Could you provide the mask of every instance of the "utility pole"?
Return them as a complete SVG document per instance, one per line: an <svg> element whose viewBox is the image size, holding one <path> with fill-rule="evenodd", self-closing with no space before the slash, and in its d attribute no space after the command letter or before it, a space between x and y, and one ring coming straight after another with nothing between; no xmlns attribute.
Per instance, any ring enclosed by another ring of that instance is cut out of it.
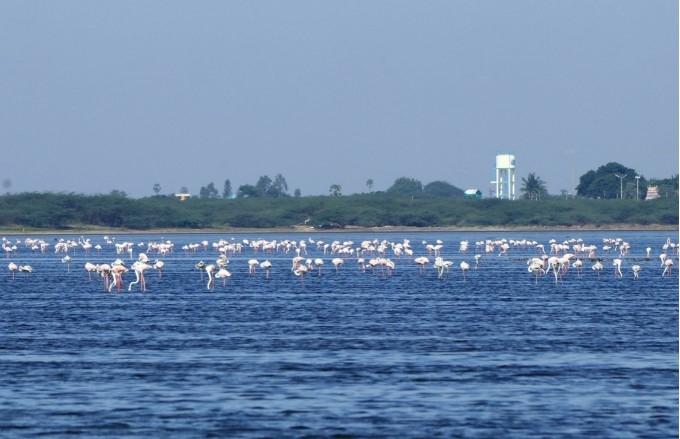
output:
<svg viewBox="0 0 680 439"><path fill-rule="evenodd" d="M624 174L624 175L614 174L616 177L620 179L620 199L623 199L623 184L622 186L623 179L628 175Z"/></svg>
<svg viewBox="0 0 680 439"><path fill-rule="evenodd" d="M636 201L640 200L639 199L639 181L641 177L640 175L636 175L635 177L636 181Z"/></svg>

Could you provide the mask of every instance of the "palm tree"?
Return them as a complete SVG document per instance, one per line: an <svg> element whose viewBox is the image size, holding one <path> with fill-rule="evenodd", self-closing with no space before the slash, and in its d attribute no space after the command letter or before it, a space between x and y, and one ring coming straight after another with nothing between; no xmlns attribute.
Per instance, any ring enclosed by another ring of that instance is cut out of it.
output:
<svg viewBox="0 0 680 439"><path fill-rule="evenodd" d="M531 200L539 200L542 196L547 194L546 186L544 181L534 173L530 173L526 178L522 178L522 186L521 191L523 194L524 198Z"/></svg>
<svg viewBox="0 0 680 439"><path fill-rule="evenodd" d="M370 178L366 181L366 185L367 187L369 192L372 192L372 189L374 185L374 180L371 178Z"/></svg>

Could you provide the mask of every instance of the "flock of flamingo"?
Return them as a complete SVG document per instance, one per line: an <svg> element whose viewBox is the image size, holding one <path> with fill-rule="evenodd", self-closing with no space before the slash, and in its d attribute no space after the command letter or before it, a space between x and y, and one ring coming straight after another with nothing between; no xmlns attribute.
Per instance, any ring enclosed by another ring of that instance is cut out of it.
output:
<svg viewBox="0 0 680 439"><path fill-rule="evenodd" d="M444 242L440 240L413 245L410 240L393 241L373 239L356 243L352 241L334 241L330 243L310 238L299 240L232 240L220 239L211 243L206 240L181 246L180 251L191 257L212 253L215 258L214 262L200 260L193 265L203 280L207 276L207 289L214 290L216 280L225 286L232 273L229 269L230 260L247 260L248 275L256 275L260 269L268 280L273 265L272 260L279 261L289 259L291 274L302 282L305 276L314 275L320 276L328 258L336 273L349 261L353 262L360 273L372 272L389 277L397 267L396 260L404 267L414 263L420 275L424 275L430 266L434 268L439 279L445 279L456 263L443 257ZM499 258L508 257L517 249L523 249L521 253L530 255L526 262L527 272L533 275L536 285L541 277L550 277L558 284L572 268L581 278L587 261L591 269L598 277L605 269L605 261L610 262L614 276L624 277L624 261L631 258L634 263L640 259L630 257L631 245L621 238L604 238L599 245L585 243L582 239L570 239L560 242L554 239L548 241L547 246L534 240L489 239L472 242L464 240L453 245L459 254L457 264L464 282L470 269L478 270L482 264L482 258L495 257ZM124 275L132 270L136 278L127 284L127 292L137 288L141 291L147 291L145 273L155 269L160 280L166 263L162 260L177 251L173 242L169 240L142 242L116 242L116 237L103 236L103 243L93 244L90 238L60 239L53 244L39 238L27 238L13 241L3 237L1 247L7 259L12 259L23 251L39 254L55 253L68 272L71 271L72 256L79 252L88 257L115 250L116 258L112 263L85 262L83 267L89 279L94 275L101 277L106 292L125 290ZM674 261L680 246L669 239L659 246L660 273L662 277L671 277ZM32 265L10 262L7 266L13 281L17 272L29 274L34 272ZM639 263L630 265L633 280L639 279L642 269ZM651 261L653 248L646 246L642 259ZM252 259L242 255L247 252L252 253ZM469 256L474 265L465 261ZM313 257L309 252L316 252L318 257ZM153 262L148 255L155 255ZM416 255L416 249L423 254Z"/></svg>

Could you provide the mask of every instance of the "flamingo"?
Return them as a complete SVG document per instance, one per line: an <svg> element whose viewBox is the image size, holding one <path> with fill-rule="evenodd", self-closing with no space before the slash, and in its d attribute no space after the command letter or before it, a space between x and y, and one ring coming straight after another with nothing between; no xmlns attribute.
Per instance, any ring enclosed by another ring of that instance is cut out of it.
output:
<svg viewBox="0 0 680 439"><path fill-rule="evenodd" d="M469 270L470 266L467 262L463 261L460 264L460 269L462 270L464 281L466 280L466 272Z"/></svg>
<svg viewBox="0 0 680 439"><path fill-rule="evenodd" d="M479 265L479 262L482 256L481 254L475 254L474 258L475 260L475 270L477 270Z"/></svg>
<svg viewBox="0 0 680 439"><path fill-rule="evenodd" d="M618 275L619 277L623 277L623 275L621 271L622 260L618 258L617 258L613 260L613 265L615 268L614 272L615 276Z"/></svg>
<svg viewBox="0 0 680 439"><path fill-rule="evenodd" d="M195 269L199 270L200 276L201 276L201 280L203 280L203 270L205 269L206 265L206 263L202 260L197 263L194 266Z"/></svg>
<svg viewBox="0 0 680 439"><path fill-rule="evenodd" d="M641 267L638 265L634 265L631 267L633 272L634 278L635 279L639 279L639 274Z"/></svg>
<svg viewBox="0 0 680 439"><path fill-rule="evenodd" d="M88 274L88 279L91 280L91 276L92 272L96 272L98 268L98 266L89 262L86 262L84 266L85 269Z"/></svg>
<svg viewBox="0 0 680 439"><path fill-rule="evenodd" d="M529 264L528 271L530 273L534 273L535 275L535 282L537 285L539 273L540 274L545 274L544 265L543 260L538 258L534 258L529 261L528 266Z"/></svg>
<svg viewBox="0 0 680 439"><path fill-rule="evenodd" d="M324 261L320 258L316 258L314 261L314 266L316 266L318 270L318 276L321 276L321 271L323 264L324 266Z"/></svg>
<svg viewBox="0 0 680 439"><path fill-rule="evenodd" d="M211 264L205 266L204 270L205 270L208 276L208 280L207 287L210 290L214 284L213 274L215 271L215 265Z"/></svg>
<svg viewBox="0 0 680 439"><path fill-rule="evenodd" d="M220 268L215 275L216 280L217 279L223 279L223 286L226 286L226 283L227 279L231 277L231 273L225 268Z"/></svg>
<svg viewBox="0 0 680 439"><path fill-rule="evenodd" d="M28 265L19 265L18 267L18 271L21 272L28 273L32 273L33 271L33 270L32 266Z"/></svg>
<svg viewBox="0 0 680 439"><path fill-rule="evenodd" d="M70 268L71 258L68 254L61 259L61 262L66 264L67 266L67 272L70 272Z"/></svg>
<svg viewBox="0 0 680 439"><path fill-rule="evenodd" d="M423 274L425 267L429 262L428 258L424 256L414 258L414 262L419 266L419 274Z"/></svg>
<svg viewBox="0 0 680 439"><path fill-rule="evenodd" d="M599 276L601 271L604 267L601 261L599 260L595 262L591 268L594 271L598 274L598 278Z"/></svg>
<svg viewBox="0 0 680 439"><path fill-rule="evenodd" d="M304 261L304 258L300 256L295 256L292 260L292 264L291 271L294 272L302 265L302 261Z"/></svg>
<svg viewBox="0 0 680 439"><path fill-rule="evenodd" d="M662 275L662 277L666 275L667 272L670 277L672 274L673 260L669 258L664 260L664 269Z"/></svg>
<svg viewBox="0 0 680 439"><path fill-rule="evenodd" d="M120 260L117 260L111 267L111 272L113 279L113 283L109 284L108 292L110 292L115 285L117 291L121 291L123 282L122 277L123 274L128 271L128 270Z"/></svg>
<svg viewBox="0 0 680 439"><path fill-rule="evenodd" d="M387 275L390 276L394 270L396 266L395 264L392 260L388 259L382 258L380 262L381 266L387 269Z"/></svg>
<svg viewBox="0 0 680 439"><path fill-rule="evenodd" d="M331 261L334 266L336 270L336 274L338 272L340 265L341 267L344 263L344 260L341 258L335 258Z"/></svg>
<svg viewBox="0 0 680 439"><path fill-rule="evenodd" d="M249 270L249 274L251 275L256 273L256 269L259 265L259 261L256 259L249 259L248 262Z"/></svg>
<svg viewBox="0 0 680 439"><path fill-rule="evenodd" d="M13 281L15 278L15 273L18 269L17 263L11 262L8 265L8 269L11 273Z"/></svg>
<svg viewBox="0 0 680 439"><path fill-rule="evenodd" d="M296 277L300 277L301 283L304 283L304 276L308 271L308 270L307 266L303 264L299 264L293 271L293 273Z"/></svg>
<svg viewBox="0 0 680 439"><path fill-rule="evenodd" d="M548 270L552 269L556 283L558 282L559 272L560 262L560 258L556 257L557 256L553 256L548 258L547 263L548 261Z"/></svg>
<svg viewBox="0 0 680 439"><path fill-rule="evenodd" d="M650 256L652 249L651 247L647 247L646 250L646 258L649 259L650 257Z"/></svg>
<svg viewBox="0 0 680 439"><path fill-rule="evenodd" d="M101 275L104 280L104 290L108 292L109 282L109 277L111 270L111 266L107 264L102 264L97 266L97 272Z"/></svg>
<svg viewBox="0 0 680 439"><path fill-rule="evenodd" d="M583 263L581 259L577 259L573 264L573 266L576 270L580 279L581 276L581 272L583 265Z"/></svg>
<svg viewBox="0 0 680 439"><path fill-rule="evenodd" d="M130 283L128 287L128 291L131 291L133 285L140 284L140 288L141 292L146 291L146 285L144 275L144 271L148 270L152 268L152 266L140 260L132 264L132 267L134 271L136 276L136 280Z"/></svg>
<svg viewBox="0 0 680 439"><path fill-rule="evenodd" d="M265 278L267 279L269 278L270 270L272 266L272 263L268 260L266 260L260 263L260 268L262 268L265 272Z"/></svg>
<svg viewBox="0 0 680 439"><path fill-rule="evenodd" d="M158 259L154 261L153 268L157 270L158 270L158 278L161 279L162 277L162 271L165 265L163 261Z"/></svg>
<svg viewBox="0 0 680 439"><path fill-rule="evenodd" d="M434 264L433 264L436 269L438 273L438 278L442 278L443 276L453 264L453 262L451 261L447 261L443 260L443 258L439 256L438 255L435 259Z"/></svg>

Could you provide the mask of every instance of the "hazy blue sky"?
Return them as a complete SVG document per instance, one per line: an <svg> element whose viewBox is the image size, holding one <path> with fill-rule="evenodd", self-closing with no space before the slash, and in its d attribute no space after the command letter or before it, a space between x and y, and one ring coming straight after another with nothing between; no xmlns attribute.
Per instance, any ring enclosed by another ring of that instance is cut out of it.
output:
<svg viewBox="0 0 680 439"><path fill-rule="evenodd" d="M551 191L574 188L581 173L609 161L619 161L649 176L669 176L678 170L678 8L676 0L394 1L78 1L4 1L0 2L0 178L12 178L14 191L35 190L107 192L116 187L134 195L149 194L156 181L169 193L186 184L193 192L213 180L219 187L227 176L234 184L253 183L262 174L284 173L291 190L299 186L304 194L327 193L330 183L342 184L345 192L364 191L366 178L373 177L377 189L384 189L398 176L406 175L429 181L442 178L464 188L477 186L487 193L497 153L515 153L520 176L534 170L547 181Z"/></svg>

